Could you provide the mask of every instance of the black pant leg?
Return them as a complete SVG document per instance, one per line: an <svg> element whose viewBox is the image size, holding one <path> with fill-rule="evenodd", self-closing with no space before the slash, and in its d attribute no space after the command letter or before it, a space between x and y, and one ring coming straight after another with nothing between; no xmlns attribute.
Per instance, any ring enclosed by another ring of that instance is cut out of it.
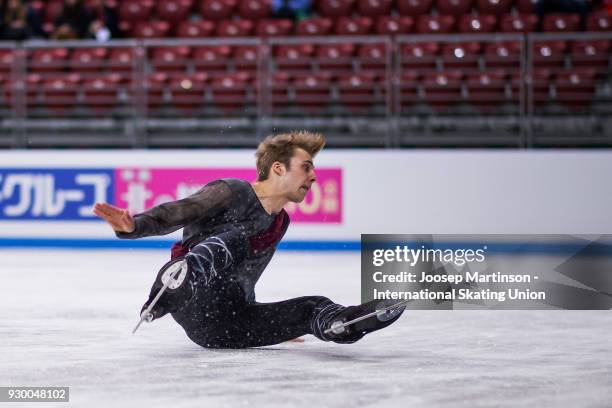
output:
<svg viewBox="0 0 612 408"><path fill-rule="evenodd" d="M331 300L322 296L305 296L278 302L268 303L256 303L248 304L241 312L238 318L240 330L234 344L244 347L256 347L282 343L306 334L313 334L313 326L318 310L327 305L335 305Z"/></svg>
<svg viewBox="0 0 612 408"><path fill-rule="evenodd" d="M343 308L322 296L306 296L273 303L247 303L243 291L235 280L215 279L205 285L199 285L196 294L190 303L179 311L172 314L173 318L182 326L190 339L205 348L246 348L278 344L306 334L315 334L318 338L317 326L322 311L326 312Z"/></svg>

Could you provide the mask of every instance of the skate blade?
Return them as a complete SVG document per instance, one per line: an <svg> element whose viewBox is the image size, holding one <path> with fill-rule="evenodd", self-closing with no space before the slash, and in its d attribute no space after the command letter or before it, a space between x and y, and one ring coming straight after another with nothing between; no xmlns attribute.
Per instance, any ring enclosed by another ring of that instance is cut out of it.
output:
<svg viewBox="0 0 612 408"><path fill-rule="evenodd" d="M133 335L144 321L150 322L153 320L153 316L151 312L153 308L161 296L173 281L174 277L178 274L179 270L176 270L171 272L168 279L164 284L155 297L149 306L142 312L140 320L134 329L133 329L132 333Z"/></svg>
<svg viewBox="0 0 612 408"><path fill-rule="evenodd" d="M133 334L137 331L141 324L146 321L148 323L149 323L153 320L153 316L149 313L146 310L142 315L140 320L133 330L132 333Z"/></svg>
<svg viewBox="0 0 612 408"><path fill-rule="evenodd" d="M346 330L346 327L370 318L375 317L382 322L390 320L405 310L405 305L410 301L406 300L386 306L384 306L377 310L346 322L338 321L333 322L330 327L322 333L327 334L331 333L340 334Z"/></svg>

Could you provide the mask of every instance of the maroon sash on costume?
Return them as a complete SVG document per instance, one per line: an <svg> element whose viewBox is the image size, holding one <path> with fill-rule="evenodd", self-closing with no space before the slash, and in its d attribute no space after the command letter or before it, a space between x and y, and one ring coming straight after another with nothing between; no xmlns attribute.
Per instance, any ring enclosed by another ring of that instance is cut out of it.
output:
<svg viewBox="0 0 612 408"><path fill-rule="evenodd" d="M189 251L189 248L187 248L183 246L181 241L177 241L172 245L171 250L171 259L174 259L181 256L185 256Z"/></svg>
<svg viewBox="0 0 612 408"><path fill-rule="evenodd" d="M251 236L249 238L250 245L252 253L256 254L263 251L276 243L280 240L289 220L288 214L283 208L278 214L267 230L259 234Z"/></svg>
<svg viewBox="0 0 612 408"><path fill-rule="evenodd" d="M248 237L252 254L257 254L274 245L280 240L289 220L288 214L283 208L277 215L274 220L268 228L268 229L261 233ZM190 250L190 248L184 247L181 241L176 241L171 248L171 260L181 256L185 256Z"/></svg>

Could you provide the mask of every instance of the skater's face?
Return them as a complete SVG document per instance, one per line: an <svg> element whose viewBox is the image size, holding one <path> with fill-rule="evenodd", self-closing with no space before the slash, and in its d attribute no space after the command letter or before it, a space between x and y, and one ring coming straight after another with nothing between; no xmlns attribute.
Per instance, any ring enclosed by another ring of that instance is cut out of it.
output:
<svg viewBox="0 0 612 408"><path fill-rule="evenodd" d="M288 169L285 169L285 166L281 164L282 170L280 179L283 192L289 201L298 203L303 201L305 197L312 185L316 180L313 161L311 155L303 149L297 148L290 160L290 165Z"/></svg>

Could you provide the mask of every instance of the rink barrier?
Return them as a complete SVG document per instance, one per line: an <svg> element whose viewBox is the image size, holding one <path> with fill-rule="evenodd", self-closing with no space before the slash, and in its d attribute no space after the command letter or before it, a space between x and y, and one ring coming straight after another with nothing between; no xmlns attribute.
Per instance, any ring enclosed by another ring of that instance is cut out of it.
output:
<svg viewBox="0 0 612 408"><path fill-rule="evenodd" d="M79 249L87 250L92 249L136 249L169 250L175 240L154 240L150 239L138 240L96 239L89 239L19 238L0 238L0 248ZM527 254L554 255L574 253L583 247L575 243L543 242L534 243L522 242L487 242L487 253L510 254L514 253ZM301 241L288 240L279 244L278 250L285 251L357 252L361 249L361 241L349 241L299 240ZM469 241L456 242L437 242L435 247L444 247L450 249L473 248L480 243ZM612 255L612 246L607 245L597 249L594 254L605 255Z"/></svg>

